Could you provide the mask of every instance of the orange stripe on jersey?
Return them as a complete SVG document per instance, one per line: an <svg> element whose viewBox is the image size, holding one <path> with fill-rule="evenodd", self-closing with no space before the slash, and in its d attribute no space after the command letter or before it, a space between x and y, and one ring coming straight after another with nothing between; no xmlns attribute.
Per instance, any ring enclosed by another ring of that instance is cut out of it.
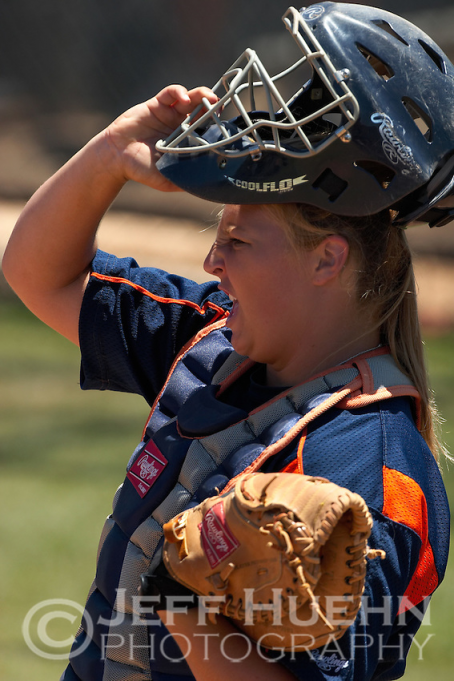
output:
<svg viewBox="0 0 454 681"><path fill-rule="evenodd" d="M195 302L183 299L177 299L162 297L154 294L145 288L131 281L121 277L116 277L104 275L93 271L91 275L92 276L102 281L107 281L112 283L125 284L133 288L144 295L160 303L185 305L192 308L202 315L203 315L209 310L213 310L217 313L210 323L213 323L219 319L228 316L228 312L216 304L209 301L205 302L202 307L195 303Z"/></svg>
<svg viewBox="0 0 454 681"><path fill-rule="evenodd" d="M307 426L303 431L302 435L299 441L297 452L297 457L288 464L281 472L290 473L303 474L303 451L307 435Z"/></svg>
<svg viewBox="0 0 454 681"><path fill-rule="evenodd" d="M438 585L438 575L436 570L432 548L429 541L428 530L427 506L425 497L421 488L414 480L400 472L384 466L383 471L384 495L383 514L395 521L403 524L415 531L421 539L421 545L418 563L416 569L404 595L399 614L422 602L424 598L431 594Z"/></svg>

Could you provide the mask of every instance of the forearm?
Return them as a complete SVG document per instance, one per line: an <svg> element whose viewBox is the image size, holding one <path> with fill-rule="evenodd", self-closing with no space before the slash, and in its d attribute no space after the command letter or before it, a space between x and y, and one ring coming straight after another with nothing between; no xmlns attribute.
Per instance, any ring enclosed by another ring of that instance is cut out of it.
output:
<svg viewBox="0 0 454 681"><path fill-rule="evenodd" d="M193 608L184 613L162 611L158 613L169 631L173 635L197 681L268 681L295 681L293 675L278 662L267 659L261 649L225 617L217 616L215 625L208 619L198 622L199 615L198 608Z"/></svg>
<svg viewBox="0 0 454 681"><path fill-rule="evenodd" d="M103 139L98 135L41 187L28 203L19 219L8 244L3 261L4 274L12 287L31 310L45 321L56 327L55 318L61 318L59 331L75 340L74 334L77 330L67 323L77 321L78 313L70 309L72 300L75 307L79 307L88 270L95 251L95 239L99 222L124 183L123 179L106 170L108 160L102 155ZM59 296L64 291L59 315L54 314L59 306Z"/></svg>
<svg viewBox="0 0 454 681"><path fill-rule="evenodd" d="M216 96L204 87L188 91L180 85L171 85L146 102L135 106L116 119L107 129L98 135L37 191L25 208L10 239L3 261L3 271L9 283L30 309L46 323L77 343L79 312L92 258L95 252L96 233L100 220L126 181L132 180L161 191L174 191L178 189L161 175L155 165L158 154L155 147L157 141L171 133L190 111L197 107L205 97L215 100Z"/></svg>

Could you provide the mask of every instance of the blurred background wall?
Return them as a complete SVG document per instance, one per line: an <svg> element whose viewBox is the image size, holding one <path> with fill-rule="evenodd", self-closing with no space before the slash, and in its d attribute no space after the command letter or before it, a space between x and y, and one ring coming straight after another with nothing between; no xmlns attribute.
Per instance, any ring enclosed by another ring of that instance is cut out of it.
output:
<svg viewBox="0 0 454 681"><path fill-rule="evenodd" d="M118 114L130 106L149 97L169 82L180 82L188 86L202 84L213 85L224 71L247 46L279 61L282 42L288 36L280 19L290 0L174 0L167 2L146 0L0 0L0 198L25 199L46 178L93 135ZM428 32L452 58L454 54L454 8L451 0L376 0L374 5L402 14ZM173 210L157 198L136 189L123 192L119 200L123 207L149 208L158 202L157 210Z"/></svg>

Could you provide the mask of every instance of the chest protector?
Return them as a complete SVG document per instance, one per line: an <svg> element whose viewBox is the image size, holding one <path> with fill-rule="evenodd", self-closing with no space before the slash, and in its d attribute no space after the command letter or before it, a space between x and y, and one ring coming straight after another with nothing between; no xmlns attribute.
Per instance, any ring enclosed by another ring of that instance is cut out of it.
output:
<svg viewBox="0 0 454 681"><path fill-rule="evenodd" d="M414 397L418 413L419 395L409 379L396 366L386 347L356 357L301 384L286 390L248 414L220 401L219 396L254 364L248 359L237 355L231 347L225 321L219 321L202 330L180 353L174 362L164 385L153 406L140 443L129 461L126 479L115 495L112 515L107 518L99 544L97 574L88 598L84 617L70 656L70 664L62 679L90 681L113 681L121 678L150 680L154 671L182 675L192 675L160 620L141 619L138 591L140 575L161 562L162 525L180 512L232 487L237 476L258 470L286 447L293 444L295 453L306 426L331 408L354 409L394 397L406 395Z"/></svg>

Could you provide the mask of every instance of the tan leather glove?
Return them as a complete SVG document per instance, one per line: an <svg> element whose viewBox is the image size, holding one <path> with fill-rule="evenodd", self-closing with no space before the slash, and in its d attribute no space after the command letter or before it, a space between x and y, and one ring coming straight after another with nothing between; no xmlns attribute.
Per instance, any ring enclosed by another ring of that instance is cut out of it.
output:
<svg viewBox="0 0 454 681"><path fill-rule="evenodd" d="M384 557L384 551L369 551L367 543L372 527L372 518L362 497L323 478L286 473L257 473L240 478L233 489L224 495L207 499L196 507L182 513L164 525L165 540L163 554L165 566L174 579L201 596L207 607L233 619L237 626L265 648L291 651L316 648L333 639L339 639L354 620L359 610L366 576L366 557Z"/></svg>

